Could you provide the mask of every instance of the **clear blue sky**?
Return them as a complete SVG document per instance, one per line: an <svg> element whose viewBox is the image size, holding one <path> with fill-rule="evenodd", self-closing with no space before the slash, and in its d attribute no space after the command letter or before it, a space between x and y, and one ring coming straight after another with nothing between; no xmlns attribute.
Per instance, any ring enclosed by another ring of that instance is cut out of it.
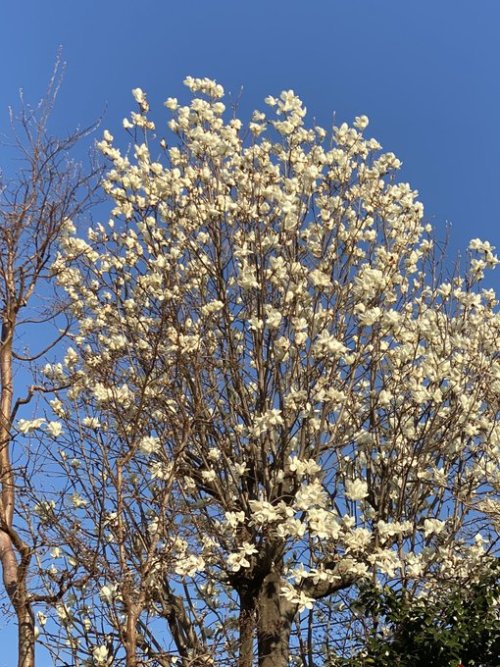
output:
<svg viewBox="0 0 500 667"><path fill-rule="evenodd" d="M464 249L469 238L480 236L499 246L500 134L500 0L343 0L177 0L79 0L3 0L0 24L0 131L6 129L8 105L16 102L19 87L24 88L27 100L36 101L44 91L59 45L63 46L68 68L52 126L56 134L90 123L104 112L103 125L118 136L122 119L134 105L129 90L139 86L148 92L151 103L159 105L167 96L179 96L186 75L215 77L237 97L243 85L242 112L262 106L263 97L291 88L298 92L319 124L330 127L334 110L339 122L363 113L370 117L372 135L404 161L403 178L420 191L428 219L443 237L446 223L452 223L452 250ZM0 667L14 666L13 637L0 622ZM500 291L500 272L488 281ZM39 667L50 667L42 660Z"/></svg>

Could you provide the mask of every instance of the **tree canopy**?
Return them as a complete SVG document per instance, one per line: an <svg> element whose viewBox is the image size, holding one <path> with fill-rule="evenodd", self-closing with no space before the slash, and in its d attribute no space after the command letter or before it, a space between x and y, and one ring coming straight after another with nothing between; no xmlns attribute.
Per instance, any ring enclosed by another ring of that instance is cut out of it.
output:
<svg viewBox="0 0 500 667"><path fill-rule="evenodd" d="M352 606L367 583L434 600L451 580L471 587L498 552L500 321L494 292L481 286L484 272L499 263L490 242L472 239L466 266L450 267L435 241L415 191L396 177L401 162L368 136L366 115L328 131L305 125L306 109L292 90L266 99L267 112L256 111L248 124L225 110L223 88L212 79L185 79L193 99L186 105L171 97L165 102L170 118L165 137L152 119L144 91L133 90L137 108L123 123L131 144L123 151L108 130L98 145L109 165L102 187L112 203L110 219L82 233L67 219L51 270L75 320L68 351L43 369L43 387L55 393L44 414L17 423L18 432L40 440L47 468L58 478L51 488L26 490L37 510L28 528L39 537L37 581L48 601L39 614L42 640L52 649L55 664L227 666L331 665L336 657L356 652L378 617L357 618Z"/></svg>

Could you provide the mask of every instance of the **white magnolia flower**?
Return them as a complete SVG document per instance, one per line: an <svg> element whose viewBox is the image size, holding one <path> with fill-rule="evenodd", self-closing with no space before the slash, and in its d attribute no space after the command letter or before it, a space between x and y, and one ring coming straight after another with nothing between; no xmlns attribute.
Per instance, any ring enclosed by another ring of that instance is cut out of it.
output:
<svg viewBox="0 0 500 667"><path fill-rule="evenodd" d="M365 528L358 528L345 536L346 552L351 552L364 551L369 544L372 538L372 534L371 531Z"/></svg>
<svg viewBox="0 0 500 667"><path fill-rule="evenodd" d="M217 474L215 470L214 469L211 469L207 470L203 470L201 473L202 480L209 483L215 481L217 478Z"/></svg>
<svg viewBox="0 0 500 667"><path fill-rule="evenodd" d="M249 504L252 511L252 522L256 524L264 524L277 521L282 517L278 507L273 505L267 501L250 500Z"/></svg>
<svg viewBox="0 0 500 667"><path fill-rule="evenodd" d="M38 623L39 623L41 627L44 627L48 619L48 618L42 611L38 611L37 614Z"/></svg>
<svg viewBox="0 0 500 667"><path fill-rule="evenodd" d="M302 484L302 485L296 495L295 504L298 509L304 510L308 510L314 507L324 508L327 503L327 496L319 480L315 479L314 481L308 484Z"/></svg>
<svg viewBox="0 0 500 667"><path fill-rule="evenodd" d="M347 349L344 344L329 333L327 329L324 329L320 334L314 343L313 349L316 354L321 355L330 355L334 356L343 354Z"/></svg>
<svg viewBox="0 0 500 667"><path fill-rule="evenodd" d="M356 116L354 122L354 127L355 127L360 130L364 130L369 124L369 119L366 115L362 115L360 116Z"/></svg>
<svg viewBox="0 0 500 667"><path fill-rule="evenodd" d="M118 593L117 594L118 589L117 584L109 584L107 585L103 585L100 590L99 594L102 600L109 604L116 598Z"/></svg>
<svg viewBox="0 0 500 667"><path fill-rule="evenodd" d="M426 538L433 534L437 535L441 533L445 527L445 522L438 519L434 519L425 519L423 524L424 532L424 537Z"/></svg>
<svg viewBox="0 0 500 667"><path fill-rule="evenodd" d="M107 647L105 645L101 645L93 648L92 654L96 664L100 666L108 664L108 656L109 652Z"/></svg>
<svg viewBox="0 0 500 667"><path fill-rule="evenodd" d="M243 511L237 512L226 512L225 517L227 522L232 529L236 528L239 524L244 523L245 519L245 515Z"/></svg>
<svg viewBox="0 0 500 667"><path fill-rule="evenodd" d="M169 97L164 103L165 107L171 110L175 110L179 107L177 98Z"/></svg>
<svg viewBox="0 0 500 667"><path fill-rule="evenodd" d="M49 422L47 425L47 430L53 437L57 437L62 434L63 428L61 422L55 421L53 422Z"/></svg>
<svg viewBox="0 0 500 667"><path fill-rule="evenodd" d="M39 418L31 420L20 419L17 424L17 428L21 433L26 434L36 430L40 428L46 421L44 418Z"/></svg>
<svg viewBox="0 0 500 667"><path fill-rule="evenodd" d="M205 562L203 558L199 556L193 554L187 557L182 558L177 561L174 569L175 573L181 576L193 577L199 572L204 570L205 566Z"/></svg>
<svg viewBox="0 0 500 667"><path fill-rule="evenodd" d="M282 596L291 603L297 605L299 614L300 613L308 608L308 610L312 609L314 603L314 599L307 595L302 591L297 589L289 583L287 583L282 586L281 593Z"/></svg>
<svg viewBox="0 0 500 667"><path fill-rule="evenodd" d="M266 322L267 326L271 329L275 329L279 328L282 318L282 313L277 310L273 308L268 308L267 313L267 317Z"/></svg>
<svg viewBox="0 0 500 667"><path fill-rule="evenodd" d="M228 555L226 561L231 571L236 572L243 568L247 568L251 566L251 564L247 557L252 555L258 552L255 546L245 541L236 553L232 553Z"/></svg>
<svg viewBox="0 0 500 667"><path fill-rule="evenodd" d="M221 456L221 452L220 449L212 448L208 451L208 458L212 461L216 461L220 460Z"/></svg>
<svg viewBox="0 0 500 667"><path fill-rule="evenodd" d="M93 429L97 429L100 427L100 423L98 419L95 417L86 417L82 419L82 425L89 428Z"/></svg>
<svg viewBox="0 0 500 667"><path fill-rule="evenodd" d="M300 460L295 456L289 456L289 468L291 472L295 472L298 477L301 477L305 475L313 475L317 473L321 470L320 466L314 459Z"/></svg>
<svg viewBox="0 0 500 667"><path fill-rule="evenodd" d="M65 621L71 618L72 613L69 607L67 606L63 603L60 603L56 605L56 611L57 615L61 621Z"/></svg>
<svg viewBox="0 0 500 667"><path fill-rule="evenodd" d="M144 91L140 88L139 87L132 90L132 94L137 103L140 104L144 103L146 99Z"/></svg>
<svg viewBox="0 0 500 667"><path fill-rule="evenodd" d="M232 472L239 477L241 477L248 471L248 467L246 463L242 462L240 463L234 463L232 467Z"/></svg>
<svg viewBox="0 0 500 667"><path fill-rule="evenodd" d="M74 507L78 509L79 508L85 507L88 503L88 501L80 496L76 491L75 493L73 493L71 497L71 501Z"/></svg>
<svg viewBox="0 0 500 667"><path fill-rule="evenodd" d="M367 483L363 480L359 479L353 480L347 480L345 484L345 490L346 496L350 499L354 501L362 500L368 496L368 487Z"/></svg>
<svg viewBox="0 0 500 667"><path fill-rule="evenodd" d="M139 449L144 453L148 455L155 453L159 450L160 446L160 442L158 437L152 436L145 436L140 440L139 445Z"/></svg>
<svg viewBox="0 0 500 667"><path fill-rule="evenodd" d="M253 434L258 436L268 431L274 427L280 426L284 424L284 421L280 409L271 409L263 414L255 417L254 420Z"/></svg>

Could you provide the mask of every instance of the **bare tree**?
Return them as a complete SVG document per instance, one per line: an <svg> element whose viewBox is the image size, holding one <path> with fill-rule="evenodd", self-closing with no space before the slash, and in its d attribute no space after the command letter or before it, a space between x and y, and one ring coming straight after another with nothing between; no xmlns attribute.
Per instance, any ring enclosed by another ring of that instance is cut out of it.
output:
<svg viewBox="0 0 500 667"><path fill-rule="evenodd" d="M23 522L16 499L17 489L26 482L25 475L29 463L24 457L14 423L23 406L31 402L36 394L48 390L29 381L32 364L43 358L61 339L65 332L64 304L57 295L49 269L62 235L67 232L70 221L85 211L90 204L94 179L92 173L85 173L70 157L71 148L90 130L76 132L62 139L49 135L48 124L62 78L62 62L58 59L46 95L36 107L29 107L21 96L21 109L18 115L11 110L11 142L4 150L12 162L15 173L4 175L0 185L0 306L1 328L0 366L0 555L4 587L17 618L19 645L18 666L31 667L34 663L34 619L28 581L32 559L34 555L33 545L24 540L18 528Z"/></svg>
<svg viewBox="0 0 500 667"><path fill-rule="evenodd" d="M74 660L99 664L202 666L207 664L270 667L322 664L331 658L326 627L348 653L351 637L334 605L355 598L366 580L435 595L450 576L467 583L497 549L498 482L500 326L494 293L481 287L484 270L499 263L490 244L476 239L470 244L471 262L464 275L446 276L414 190L394 178L400 162L364 134L369 120L364 116L334 129L330 142L321 128L304 128L305 108L291 90L267 99L271 117L256 111L246 133L237 117L225 120L221 86L211 80L187 78L187 85L195 95L189 106L167 99L177 146L162 140L154 153L154 126L143 90L133 90L139 108L125 123L134 138L133 154L122 155L108 131L99 146L112 165L102 185L115 204L110 222L90 229L86 239L69 234L54 265L79 324L63 362L46 368L47 379L72 386L51 405L57 416L49 449L64 451L63 477L67 482L36 529L57 548L53 563L58 577L76 572L85 585L71 587L54 621ZM51 588L51 565L40 572ZM47 639L55 650L56 638L47 625Z"/></svg>

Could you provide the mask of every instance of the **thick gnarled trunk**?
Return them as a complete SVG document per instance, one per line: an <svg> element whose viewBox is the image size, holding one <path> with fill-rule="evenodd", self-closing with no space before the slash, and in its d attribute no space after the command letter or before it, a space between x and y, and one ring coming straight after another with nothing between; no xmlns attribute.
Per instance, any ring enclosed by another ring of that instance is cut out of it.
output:
<svg viewBox="0 0 500 667"><path fill-rule="evenodd" d="M283 580L279 572L271 572L264 579L257 601L257 617L258 663L259 667L287 667L289 660L289 646L292 623L297 609L296 605L292 605L281 594Z"/></svg>

